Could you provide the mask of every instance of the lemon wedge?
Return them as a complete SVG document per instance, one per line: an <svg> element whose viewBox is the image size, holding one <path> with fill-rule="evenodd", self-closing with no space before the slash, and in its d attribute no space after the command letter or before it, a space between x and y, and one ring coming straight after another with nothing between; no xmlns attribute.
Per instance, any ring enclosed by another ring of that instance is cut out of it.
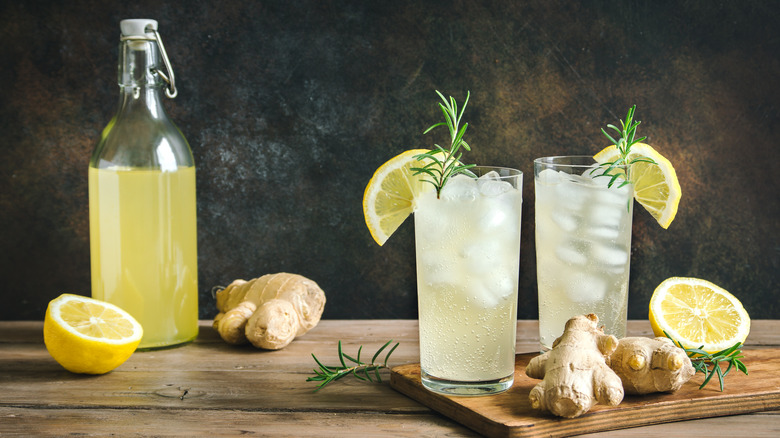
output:
<svg viewBox="0 0 780 438"><path fill-rule="evenodd" d="M368 183L364 192L363 201L363 211L365 220L372 237L379 245L383 245L413 211L415 200L423 193L434 190L434 186L422 181L420 177L413 175L411 168L422 167L428 162L418 160L414 157L430 151L424 149L413 149L404 152L390 159L378 168Z"/></svg>
<svg viewBox="0 0 780 438"><path fill-rule="evenodd" d="M142 326L128 313L113 304L73 294L63 294L50 302L46 311L43 329L46 348L54 359L66 369L74 373L95 374L104 374L114 369L123 363L133 354L141 340L143 333Z"/></svg>
<svg viewBox="0 0 780 438"><path fill-rule="evenodd" d="M726 290L708 281L695 278L672 277L664 281L655 289L649 304L649 319L655 336L665 337L664 331L687 348L700 348L709 353L714 353L731 347L738 342L744 342L750 332L750 317L738 299Z"/></svg>
<svg viewBox="0 0 780 438"><path fill-rule="evenodd" d="M644 162L638 162L631 165L630 174L630 182L634 185L635 198L657 221L664 229L668 228L676 216L681 195L681 188L674 168L670 162L649 145L642 143L636 143L631 146L628 158L629 162L637 158L650 158L658 164L656 165ZM620 157L616 146L612 145L605 148L595 155L594 159L601 164L614 161Z"/></svg>

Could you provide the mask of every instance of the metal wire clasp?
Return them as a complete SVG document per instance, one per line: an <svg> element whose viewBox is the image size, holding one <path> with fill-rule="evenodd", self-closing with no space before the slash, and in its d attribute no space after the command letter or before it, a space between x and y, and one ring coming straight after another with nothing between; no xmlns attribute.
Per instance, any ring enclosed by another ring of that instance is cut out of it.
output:
<svg viewBox="0 0 780 438"><path fill-rule="evenodd" d="M165 91L166 96L170 98L174 98L177 96L178 92L175 85L175 78L173 70L166 51L162 42L160 35L156 29L152 28L152 26L147 26L146 30L154 33L166 69L168 73L167 75L163 72L157 69L154 69L168 85Z"/></svg>

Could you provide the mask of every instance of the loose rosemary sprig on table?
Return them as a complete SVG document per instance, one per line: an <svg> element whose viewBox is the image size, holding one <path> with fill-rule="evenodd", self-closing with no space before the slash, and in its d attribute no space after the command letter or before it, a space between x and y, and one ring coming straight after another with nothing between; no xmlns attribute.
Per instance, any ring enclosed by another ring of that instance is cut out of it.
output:
<svg viewBox="0 0 780 438"><path fill-rule="evenodd" d="M355 359L342 351L342 344L339 339L338 346L338 354L341 366L324 366L314 354L311 355L319 366L319 369L314 369L316 376L310 377L305 381L317 381L321 382L314 391L315 392L333 381L340 379L350 374L361 380L374 382L374 377L378 383L382 381L379 371L384 368L389 368L387 364L389 357L395 350L400 343L396 343L388 352L381 363L376 362L379 355L392 343L392 339L379 348L376 352L369 363L361 362L360 357L362 350L362 344L359 348ZM347 366L347 360L355 364Z"/></svg>
<svg viewBox="0 0 780 438"><path fill-rule="evenodd" d="M743 344L739 341L732 347L711 354L702 350L703 346L698 348L686 348L679 342L673 338L664 330L664 334L676 345L684 350L689 357L696 372L703 372L705 379L698 389L702 389L709 383L713 376L717 375L719 382L721 393L724 389L724 379L734 367L748 376L748 371L746 366L740 359L744 358L741 348ZM729 364L724 372L720 365L721 361Z"/></svg>
<svg viewBox="0 0 780 438"><path fill-rule="evenodd" d="M655 161L649 158L641 157L635 158L629 161L628 156L633 145L646 139L646 137L636 138L636 129L641 122L633 120L636 104L628 110L625 121L619 120L621 128L608 123L607 127L617 132L619 140L615 140L605 129L601 129L602 132L616 147L620 156L615 160L601 165L606 168L601 176L608 176L611 178L607 187L611 187L619 177L626 179L617 187L622 187L630 182L630 168L632 164L639 162L644 162L658 165ZM617 166L625 166L625 175L621 172L613 172Z"/></svg>
<svg viewBox="0 0 780 438"><path fill-rule="evenodd" d="M471 93L467 91L467 95L459 114L457 103L453 97L445 98L440 92L436 91L444 103L438 103L444 115L445 121L433 125L422 133L426 134L435 128L441 126L447 126L451 139L450 148L446 149L435 143L435 148L429 152L417 155L417 160L427 159L431 161L424 166L411 168L415 175L424 174L428 176L423 181L432 184L436 189L437 198L440 198L441 191L449 179L457 174L462 173L475 166L474 164L465 165L460 162L463 153L459 151L461 147L467 151L472 150L463 138L469 123L460 126L461 119L467 105ZM444 154L444 159L440 158L442 153Z"/></svg>

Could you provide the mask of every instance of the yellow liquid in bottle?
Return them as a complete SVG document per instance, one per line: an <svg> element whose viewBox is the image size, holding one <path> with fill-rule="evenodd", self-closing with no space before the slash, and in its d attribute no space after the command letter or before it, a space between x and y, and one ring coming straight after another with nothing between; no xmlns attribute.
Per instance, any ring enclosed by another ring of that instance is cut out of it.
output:
<svg viewBox="0 0 780 438"><path fill-rule="evenodd" d="M155 348L175 345L193 340L198 334L197 242L196 223L195 167L181 167L172 172L119 168L98 169L89 167L89 197L92 297L118 305L135 317L143 326L144 334L139 348Z"/></svg>

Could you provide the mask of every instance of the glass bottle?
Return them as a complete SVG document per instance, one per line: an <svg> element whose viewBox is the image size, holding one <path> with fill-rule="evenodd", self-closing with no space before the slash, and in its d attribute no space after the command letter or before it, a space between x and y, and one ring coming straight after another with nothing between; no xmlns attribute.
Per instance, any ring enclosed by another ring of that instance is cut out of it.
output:
<svg viewBox="0 0 780 438"><path fill-rule="evenodd" d="M196 221L195 166L191 150L185 138L168 116L162 104L162 92L172 99L176 94L173 72L158 33L155 19L122 20L118 63L120 96L118 111L103 131L88 166L92 297L114 303L132 314L143 326L144 334L139 348L146 349L172 346L193 340L198 332L197 236Z"/></svg>

